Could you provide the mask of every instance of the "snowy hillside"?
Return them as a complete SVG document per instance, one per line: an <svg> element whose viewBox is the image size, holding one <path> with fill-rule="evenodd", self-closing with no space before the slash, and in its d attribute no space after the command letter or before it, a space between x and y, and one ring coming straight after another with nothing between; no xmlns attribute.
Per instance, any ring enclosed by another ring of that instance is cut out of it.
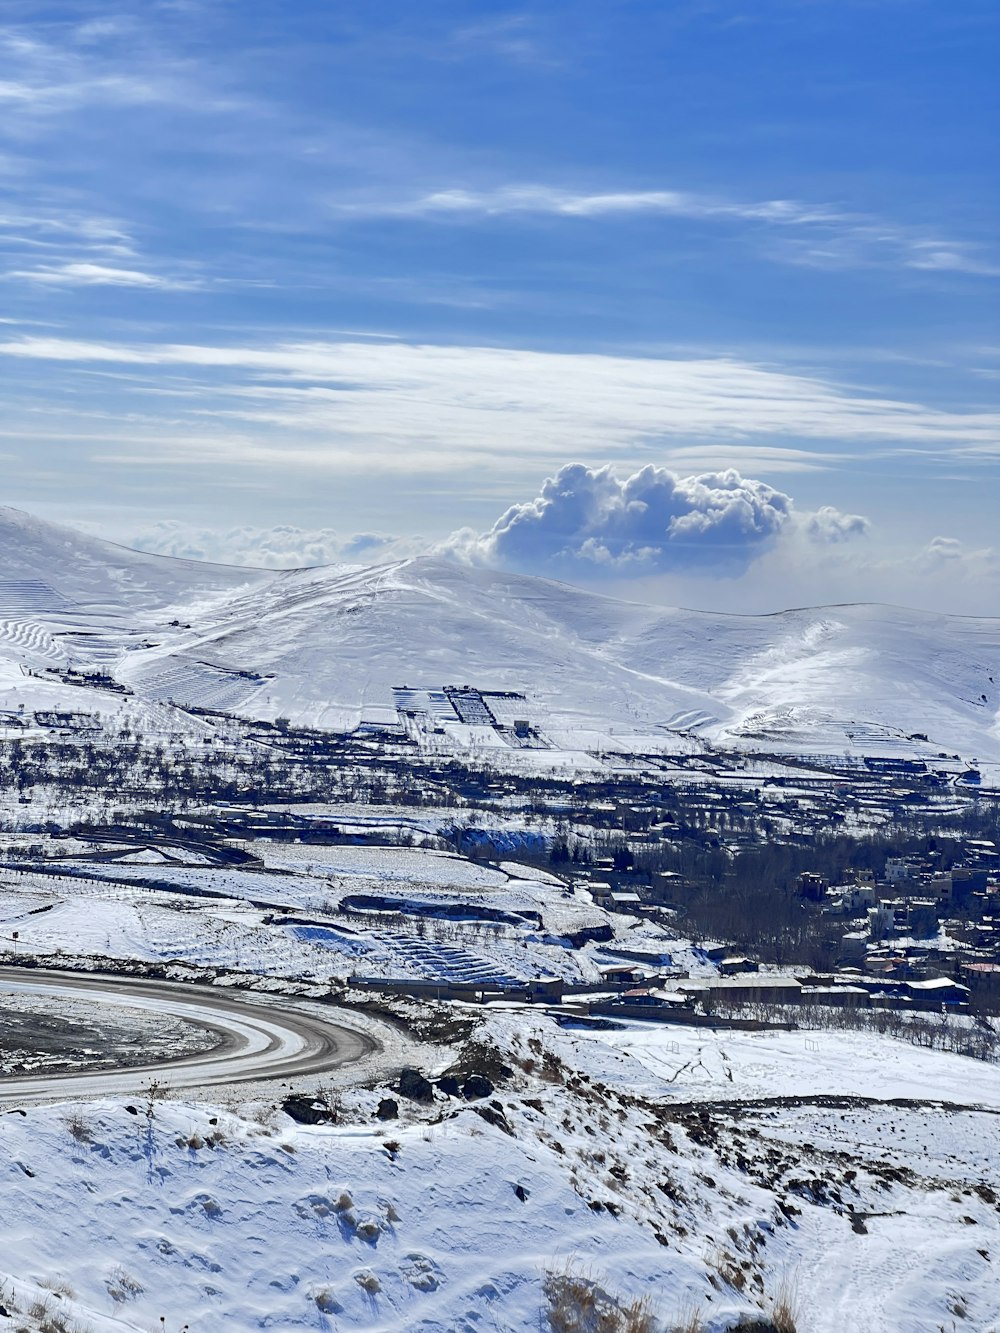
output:
<svg viewBox="0 0 1000 1333"><path fill-rule="evenodd" d="M0 506L0 612L25 615L37 610L46 614L90 608L110 611L119 608L162 608L174 601L237 588L269 576L263 572L191 561L170 559L135 551L86 535L71 528L42 521L16 509Z"/></svg>
<svg viewBox="0 0 1000 1333"><path fill-rule="evenodd" d="M361 1329L389 1333L472 1333L476 1330L636 1329L656 1333L732 1333L736 1329L822 1333L940 1333L941 1329L997 1330L1000 1308L995 1274L998 1228L993 1140L1000 1087L995 1067L975 1066L973 1095L968 1061L868 1034L717 1033L651 1026L584 1034L560 1031L551 1019L522 1015L486 1018L475 1036L504 1055L514 1073L488 1100L467 1101L438 1092L425 1104L398 1097L399 1119L377 1120L378 1101L393 1089L327 1091L337 1123L297 1126L271 1099L237 1110L146 1096L14 1111L0 1122L6 1228L0 1296L21 1328L147 1333L153 1330ZM606 1309L606 1323L558 1322L556 1298L574 1293Z"/></svg>
<svg viewBox="0 0 1000 1333"><path fill-rule="evenodd" d="M175 703L348 731L362 722L401 722L424 743L442 748L520 749L542 760L546 753L684 749L690 735L737 748L812 754L959 755L964 763L1000 761L1000 622L864 605L795 610L760 618L635 606L545 580L475 569L429 556L365 569L321 568L277 573L212 566L135 553L3 509L0 513L0 709L5 686L26 698L21 666L52 672L61 665L97 666L148 703ZM469 686L472 693L455 698L446 689Z"/></svg>

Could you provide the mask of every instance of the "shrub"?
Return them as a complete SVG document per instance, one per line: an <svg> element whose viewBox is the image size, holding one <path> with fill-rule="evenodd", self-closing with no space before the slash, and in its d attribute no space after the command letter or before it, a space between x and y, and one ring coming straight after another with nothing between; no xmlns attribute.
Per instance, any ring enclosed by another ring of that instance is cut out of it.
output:
<svg viewBox="0 0 1000 1333"><path fill-rule="evenodd" d="M71 1110L64 1118L64 1123L71 1136L79 1143L90 1143L92 1139L90 1126L79 1110Z"/></svg>
<svg viewBox="0 0 1000 1333"><path fill-rule="evenodd" d="M710 1270L710 1280L717 1288L720 1282L738 1292L742 1292L747 1284L747 1273L736 1258L722 1246L718 1246L707 1259L707 1264Z"/></svg>

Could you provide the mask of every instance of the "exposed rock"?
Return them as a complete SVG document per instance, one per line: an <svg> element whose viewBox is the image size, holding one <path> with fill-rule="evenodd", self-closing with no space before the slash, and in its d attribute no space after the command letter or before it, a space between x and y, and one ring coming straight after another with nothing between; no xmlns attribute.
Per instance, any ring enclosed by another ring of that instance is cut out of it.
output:
<svg viewBox="0 0 1000 1333"><path fill-rule="evenodd" d="M319 1125L331 1123L334 1118L329 1108L325 1104L306 1095L292 1094L283 1101L282 1105L285 1113L298 1124Z"/></svg>
<svg viewBox="0 0 1000 1333"><path fill-rule="evenodd" d="M502 1130L510 1136L515 1137L513 1130L503 1113L495 1110L490 1106L478 1106L473 1109L484 1121Z"/></svg>
<svg viewBox="0 0 1000 1333"><path fill-rule="evenodd" d="M477 1100L491 1096L494 1091L494 1085L485 1075L478 1073L472 1073L466 1078L462 1088L462 1094L466 1100Z"/></svg>
<svg viewBox="0 0 1000 1333"><path fill-rule="evenodd" d="M432 1103L434 1099L434 1092L433 1085L422 1075L417 1070L407 1068L403 1070L399 1076L398 1089L400 1095L417 1102L426 1103Z"/></svg>
<svg viewBox="0 0 1000 1333"><path fill-rule="evenodd" d="M382 1098L379 1103L375 1113L376 1117L382 1121L392 1120L398 1118L399 1111L398 1102L393 1098Z"/></svg>

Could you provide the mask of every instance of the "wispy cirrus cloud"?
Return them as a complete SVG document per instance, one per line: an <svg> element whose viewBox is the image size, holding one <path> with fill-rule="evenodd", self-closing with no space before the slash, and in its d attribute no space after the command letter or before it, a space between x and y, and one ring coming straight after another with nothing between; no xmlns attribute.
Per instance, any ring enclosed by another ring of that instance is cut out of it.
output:
<svg viewBox="0 0 1000 1333"><path fill-rule="evenodd" d="M447 58L479 57L485 54L520 66L546 68L559 64L550 45L541 39L533 16L521 13L503 15L461 26L452 32L447 40L439 45L439 51Z"/></svg>
<svg viewBox="0 0 1000 1333"><path fill-rule="evenodd" d="M1000 267L979 244L964 240L922 235L911 227L833 205L796 199L732 200L723 196L664 189L575 191L538 184L519 184L487 189L450 188L423 192L404 199L333 202L333 212L345 217L378 217L435 221L544 217L609 221L647 217L719 224L737 224L778 231L782 240L772 253L774 258L820 268L858 267L884 265L931 272L1000 277Z"/></svg>
<svg viewBox="0 0 1000 1333"><path fill-rule="evenodd" d="M54 27L57 37L49 37L42 25L8 24L0 27L0 108L6 108L5 134L15 138L41 128L47 120L88 108L142 107L158 104L200 107L205 110L234 105L234 100L206 88L194 61L156 43L138 22L122 20Z"/></svg>
<svg viewBox="0 0 1000 1333"><path fill-rule="evenodd" d="M584 218L595 218L645 214L682 218L751 220L793 225L840 220L848 215L793 200L770 200L742 203L676 190L652 190L576 192L543 185L521 184L481 190L458 188L432 191L399 201L345 203L334 207L345 215L353 214L432 218L545 214Z"/></svg>
<svg viewBox="0 0 1000 1333"><path fill-rule="evenodd" d="M171 457L210 462L227 450L251 463L411 472L487 467L498 474L576 456L586 463L610 457L638 466L648 460L701 470L734 465L795 472L838 465L873 451L939 457L997 449L1000 412L949 412L917 402L880 397L822 378L729 357L670 358L541 352L532 349L359 341L277 343L268 345L118 344L36 335L0 341L0 357L27 362L56 362L80 372L115 366L135 372L136 382L121 384L120 412L140 401L152 432L158 401L164 405L151 463Z"/></svg>
<svg viewBox="0 0 1000 1333"><path fill-rule="evenodd" d="M69 243L107 255L124 256L134 253L134 242L127 227L120 220L67 207L60 208L53 204L46 208L23 209L15 207L4 207L0 213L0 247L15 244L38 249L63 248Z"/></svg>
<svg viewBox="0 0 1000 1333"><path fill-rule="evenodd" d="M140 270L120 268L87 262L71 262L57 265L44 265L31 269L16 269L7 271L2 276L8 279L18 279L47 286L71 287L107 286L164 290L190 290L201 285L191 280L182 280Z"/></svg>

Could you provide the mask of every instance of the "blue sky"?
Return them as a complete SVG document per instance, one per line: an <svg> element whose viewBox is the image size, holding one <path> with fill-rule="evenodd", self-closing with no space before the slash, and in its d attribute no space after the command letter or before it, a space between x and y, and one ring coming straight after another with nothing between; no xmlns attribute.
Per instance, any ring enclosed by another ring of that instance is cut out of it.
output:
<svg viewBox="0 0 1000 1333"><path fill-rule="evenodd" d="M453 554L704 605L767 610L792 601L873 597L1000 613L1000 484L997 7L987 0L617 0L530 4L183 0L72 4L6 0L0 28L0 439L5 502L167 552L289 563L443 543Z"/></svg>

